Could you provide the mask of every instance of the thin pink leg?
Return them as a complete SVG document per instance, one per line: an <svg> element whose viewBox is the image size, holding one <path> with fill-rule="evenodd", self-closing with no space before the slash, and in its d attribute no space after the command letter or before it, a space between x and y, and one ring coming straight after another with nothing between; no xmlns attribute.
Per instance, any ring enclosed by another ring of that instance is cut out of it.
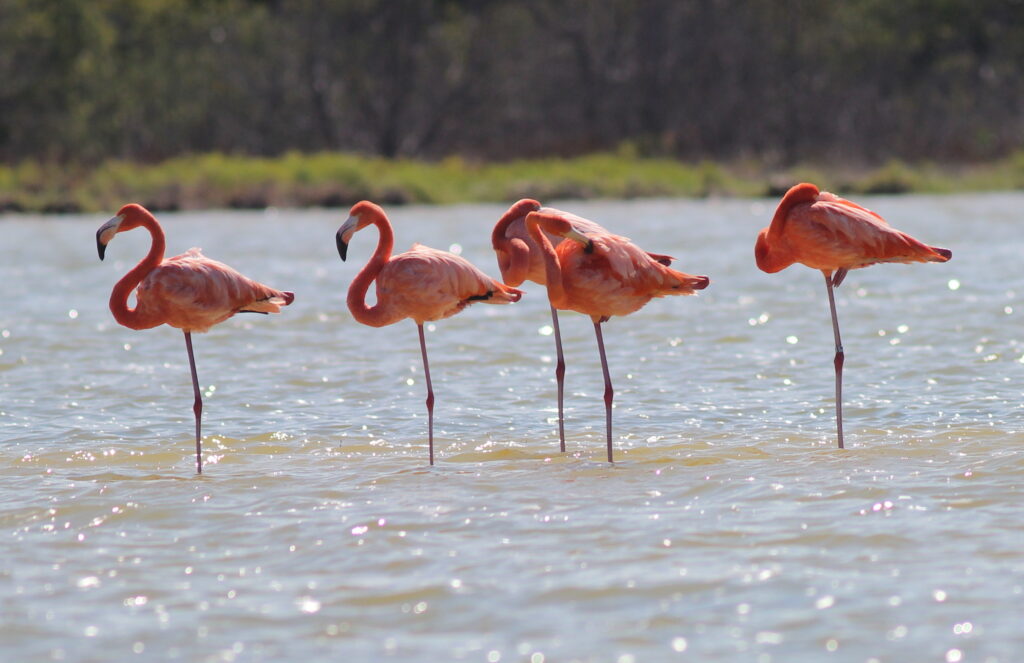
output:
<svg viewBox="0 0 1024 663"><path fill-rule="evenodd" d="M197 473L202 474L201 437L201 425L202 403L201 394L199 386L190 332L184 332L189 359L195 398L193 410L194 410L196 425L196 453Z"/></svg>
<svg viewBox="0 0 1024 663"><path fill-rule="evenodd" d="M601 328L601 321L595 321L594 326L596 334L598 346L601 358L605 385L604 399L606 407L606 432L607 454L608 462L613 462L612 431L612 413L613 391L605 350Z"/></svg>
<svg viewBox="0 0 1024 663"><path fill-rule="evenodd" d="M557 359L556 371L557 389L558 413L559 439L560 441L560 451L564 453L566 449L565 443L564 424L564 387L565 365L558 318L557 311L552 304L551 311L556 345Z"/></svg>
<svg viewBox="0 0 1024 663"><path fill-rule="evenodd" d="M433 434L433 417L434 395L430 375L423 325L418 323L419 338L427 388L427 393L426 404L428 412L428 429L429 459L430 465L434 465Z"/></svg>
<svg viewBox="0 0 1024 663"><path fill-rule="evenodd" d="M835 397L838 441L838 448L844 449L842 410L842 374L845 357L841 340L835 303L833 282L829 273L824 271L826 281L836 350L834 361L836 380L836 393ZM845 270L841 270L843 276L845 276Z"/></svg>

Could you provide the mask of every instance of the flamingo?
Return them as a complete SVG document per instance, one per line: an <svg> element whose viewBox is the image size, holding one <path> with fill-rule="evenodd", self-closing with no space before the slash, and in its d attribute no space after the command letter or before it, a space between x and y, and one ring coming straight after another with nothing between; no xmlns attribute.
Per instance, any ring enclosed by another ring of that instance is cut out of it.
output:
<svg viewBox="0 0 1024 663"><path fill-rule="evenodd" d="M515 287L528 280L541 285L546 284L545 263L537 243L531 236L526 227L526 217L529 213L544 210L564 216L580 232L588 236L602 235L611 236L610 232L595 222L551 208L544 208L534 199L524 198L513 204L497 222L492 232L492 246L496 253L502 278L505 284ZM555 370L557 387L558 422L560 451L565 453L564 416L564 386L565 364L558 315L554 304L550 304L550 308L556 348L557 361ZM648 255L665 266L669 266L674 258L669 256L648 253ZM555 235L545 234L552 245L557 246L563 238Z"/></svg>
<svg viewBox="0 0 1024 663"><path fill-rule="evenodd" d="M789 189L780 203L769 226L760 231L755 246L755 256L758 267L768 273L775 273L797 262L822 271L826 283L835 343L835 396L838 448L844 448L842 409L842 372L845 359L836 311L834 291L842 282L849 270L884 262L947 262L953 254L947 249L929 246L906 234L892 228L881 216L855 203L819 189L811 183L801 183Z"/></svg>
<svg viewBox="0 0 1024 663"><path fill-rule="evenodd" d="M695 276L671 269L624 237L603 233L586 234L579 229L580 217L551 209L542 209L527 213L525 223L528 232L538 248L545 270L544 277L550 303L554 309L576 311L590 316L594 326L601 361L605 387L604 398L606 413L606 441L608 462L613 462L612 430L612 413L613 391L606 355L601 325L612 316L622 316L637 311L653 298L671 295L691 295L710 284L708 276ZM565 240L554 246L545 233L549 233Z"/></svg>
<svg viewBox="0 0 1024 663"><path fill-rule="evenodd" d="M353 280L348 290L347 305L357 322L379 328L410 317L417 325L427 391L429 462L434 465L433 436L433 416L434 394L432 389L423 323L443 319L454 315L476 301L492 304L506 304L518 301L523 292L492 279L461 257L416 243L407 252L392 256L394 237L391 224L381 207L369 201L362 201L352 206L349 216L336 233L336 243L341 260L346 260L349 241L356 232L370 225L375 225L379 233L378 245L371 258ZM376 281L376 305L366 306L365 297L372 281Z"/></svg>
<svg viewBox="0 0 1024 663"><path fill-rule="evenodd" d="M279 313L280 307L292 304L294 293L277 290L247 278L227 265L205 257L197 247L184 254L164 260L166 241L162 227L150 212L139 204L127 204L112 218L101 226L96 233L97 248L100 260L104 259L106 247L116 234L140 227L146 228L151 233L152 243L148 254L114 286L109 302L110 309L116 321L126 327L137 330L147 329L166 324L182 330L184 334L194 390L194 403L197 473L202 474L201 437L202 401L198 381L191 336L192 332L200 333L240 312ZM135 290L136 306L129 309L127 298Z"/></svg>

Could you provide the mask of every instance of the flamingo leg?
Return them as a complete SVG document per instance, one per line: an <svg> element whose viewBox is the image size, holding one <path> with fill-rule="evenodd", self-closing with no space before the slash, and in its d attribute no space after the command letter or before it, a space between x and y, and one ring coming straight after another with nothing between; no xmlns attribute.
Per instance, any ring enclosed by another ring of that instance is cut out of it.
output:
<svg viewBox="0 0 1024 663"><path fill-rule="evenodd" d="M838 442L838 448L844 449L842 410L842 373L845 357L841 340L835 303L833 283L830 272L824 272L826 282L833 328L836 352L834 362L836 381L836 397L835 395ZM840 270L841 275L838 280L845 276L845 270Z"/></svg>
<svg viewBox="0 0 1024 663"><path fill-rule="evenodd" d="M600 321L595 321L594 326L596 334L597 342L600 354L605 385L604 399L606 407L606 434L607 454L608 462L613 462L612 431L612 413L613 391L605 350Z"/></svg>
<svg viewBox="0 0 1024 663"><path fill-rule="evenodd" d="M195 398L193 408L195 416L196 426L196 455L197 473L202 474L201 437L201 426L202 402L194 356L190 332L186 331L184 333L189 360Z"/></svg>
<svg viewBox="0 0 1024 663"><path fill-rule="evenodd" d="M556 347L557 359L556 369L557 391L559 436L560 444L560 451L564 453L566 449L565 445L564 422L564 386L565 364L558 317L556 308L551 304L551 310Z"/></svg>
<svg viewBox="0 0 1024 663"><path fill-rule="evenodd" d="M426 404L428 412L428 431L429 459L430 465L434 465L433 434L433 417L434 395L430 375L423 325L418 323L419 338L427 388L427 393Z"/></svg>

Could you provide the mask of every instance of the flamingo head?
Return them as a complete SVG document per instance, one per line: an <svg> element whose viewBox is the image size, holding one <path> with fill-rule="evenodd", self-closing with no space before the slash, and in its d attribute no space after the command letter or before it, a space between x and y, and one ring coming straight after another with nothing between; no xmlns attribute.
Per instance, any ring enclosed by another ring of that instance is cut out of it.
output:
<svg viewBox="0 0 1024 663"><path fill-rule="evenodd" d="M347 248L352 236L358 231L373 223L379 217L386 217L381 207L369 201L364 200L356 204L351 208L349 216L336 233L336 243L340 258L344 261L347 256Z"/></svg>
<svg viewBox="0 0 1024 663"><path fill-rule="evenodd" d="M763 228L758 235L755 246L755 259L757 264L760 268L764 269L763 265L765 265L770 252L767 239L768 228Z"/></svg>
<svg viewBox="0 0 1024 663"><path fill-rule="evenodd" d="M545 225L545 230L555 235L566 239L571 240L583 245L585 253L592 253L594 249L594 245L593 240L588 237L574 226L567 220L559 218L554 218L551 223Z"/></svg>
<svg viewBox="0 0 1024 663"><path fill-rule="evenodd" d="M760 231L755 246L755 258L758 268L767 273L775 273L791 265L794 261L788 257L784 248L780 246L773 247L772 241L770 235L770 228L766 227Z"/></svg>
<svg viewBox="0 0 1024 663"><path fill-rule="evenodd" d="M591 253L594 248L593 240L581 231L577 229L563 213L542 210L537 212L531 212L527 217L527 226L535 225L552 235L571 240L583 245L585 253Z"/></svg>
<svg viewBox="0 0 1024 663"><path fill-rule="evenodd" d="M499 270L506 285L514 287L518 286L526 280L530 259L530 246L520 238L514 238L505 241L494 249L497 257Z"/></svg>
<svg viewBox="0 0 1024 663"><path fill-rule="evenodd" d="M104 259L106 247L116 234L136 228L143 224L147 217L152 217L151 213L139 204L131 203L123 206L115 216L103 224L96 233L96 239L99 258Z"/></svg>

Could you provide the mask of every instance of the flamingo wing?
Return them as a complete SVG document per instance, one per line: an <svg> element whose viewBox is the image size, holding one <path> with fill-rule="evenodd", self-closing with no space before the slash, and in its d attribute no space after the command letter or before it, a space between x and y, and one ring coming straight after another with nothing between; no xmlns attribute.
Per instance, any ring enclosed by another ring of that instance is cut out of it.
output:
<svg viewBox="0 0 1024 663"><path fill-rule="evenodd" d="M653 298L668 295L694 294L694 290L705 287L708 281L703 277L692 277L667 267L624 237L608 234L592 238L593 249L589 252L577 242L565 242L558 248L559 260L566 276L567 308L594 316L626 315L639 309Z"/></svg>
<svg viewBox="0 0 1024 663"><path fill-rule="evenodd" d="M929 247L912 237L893 228L877 214L856 204L833 195L823 193L815 203L795 206L790 212L785 229L786 238L796 260L812 268L827 270L853 269L883 262L917 262L943 260L941 256Z"/></svg>
<svg viewBox="0 0 1024 663"><path fill-rule="evenodd" d="M489 277L466 260L451 253L416 244L409 251L392 257L377 276L377 302L401 318L410 317L419 323L451 317L476 300L496 304L512 303L520 298L521 291L504 285Z"/></svg>
<svg viewBox="0 0 1024 663"><path fill-rule="evenodd" d="M268 313L280 311L280 306L289 304L293 298L290 294L275 290L250 279L223 263L207 258L194 248L186 253L166 260L143 280L137 291L138 307L161 316L168 325L190 331L202 332L241 311Z"/></svg>

